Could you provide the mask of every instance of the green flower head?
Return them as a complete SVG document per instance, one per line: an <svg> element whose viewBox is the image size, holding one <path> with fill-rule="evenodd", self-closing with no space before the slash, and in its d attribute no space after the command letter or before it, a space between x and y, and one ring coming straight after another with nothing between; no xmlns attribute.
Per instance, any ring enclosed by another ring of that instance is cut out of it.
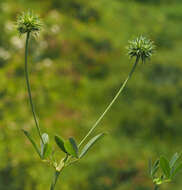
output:
<svg viewBox="0 0 182 190"><path fill-rule="evenodd" d="M31 32L35 34L38 34L41 29L42 24L38 16L33 13L32 11L27 11L29 12L24 12L18 16L17 21L17 30L18 30L20 34L28 33L32 33Z"/></svg>
<svg viewBox="0 0 182 190"><path fill-rule="evenodd" d="M141 58L143 64L144 62L145 64L146 59L151 59L149 58L153 55L155 48L153 41L150 41L152 40L146 38L146 37L141 36L131 41L129 41L129 44L127 48L128 50L128 54L130 58L136 57Z"/></svg>

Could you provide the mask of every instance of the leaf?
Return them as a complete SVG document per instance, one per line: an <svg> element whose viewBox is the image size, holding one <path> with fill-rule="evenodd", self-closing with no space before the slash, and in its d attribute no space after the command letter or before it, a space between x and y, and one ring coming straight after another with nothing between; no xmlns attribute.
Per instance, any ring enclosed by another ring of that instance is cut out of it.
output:
<svg viewBox="0 0 182 190"><path fill-rule="evenodd" d="M182 162L179 164L178 165L174 170L172 173L172 179L182 168Z"/></svg>
<svg viewBox="0 0 182 190"><path fill-rule="evenodd" d="M63 152L67 153L67 152L64 146L64 140L60 137L56 135L55 137L55 141L58 146Z"/></svg>
<svg viewBox="0 0 182 190"><path fill-rule="evenodd" d="M43 148L41 155L42 155L42 159L47 159L45 158L49 157L52 152L52 148L51 148L50 144L44 144L42 150Z"/></svg>
<svg viewBox="0 0 182 190"><path fill-rule="evenodd" d="M151 172L151 176L154 178L157 171L158 171L159 167L159 160L156 160L152 168Z"/></svg>
<svg viewBox="0 0 182 190"><path fill-rule="evenodd" d="M43 144L41 141L41 155L42 159L46 159L51 153L51 147L49 143L49 138L48 134L45 133L43 134L42 135Z"/></svg>
<svg viewBox="0 0 182 190"><path fill-rule="evenodd" d="M173 168L176 163L180 157L180 154L176 153L175 153L170 161L170 168Z"/></svg>
<svg viewBox="0 0 182 190"><path fill-rule="evenodd" d="M45 155L48 147L48 144L45 144L41 143L41 158L44 159L45 159Z"/></svg>
<svg viewBox="0 0 182 190"><path fill-rule="evenodd" d="M73 138L69 138L66 142L65 140L64 146L67 152L68 153L74 157L78 158L78 148L76 143L74 139Z"/></svg>
<svg viewBox="0 0 182 190"><path fill-rule="evenodd" d="M161 156L160 159L160 166L163 172L168 179L170 176L170 166L168 160L163 156Z"/></svg>
<svg viewBox="0 0 182 190"><path fill-rule="evenodd" d="M160 163L159 159L157 159L154 164L153 167L154 168L158 166L159 166L159 161Z"/></svg>
<svg viewBox="0 0 182 190"><path fill-rule="evenodd" d="M43 143L45 144L49 143L49 137L47 133L43 133L42 136Z"/></svg>
<svg viewBox="0 0 182 190"><path fill-rule="evenodd" d="M41 159L41 154L39 149L33 139L27 131L22 129L22 130L25 135L29 140L33 146L35 150L38 154Z"/></svg>
<svg viewBox="0 0 182 190"><path fill-rule="evenodd" d="M90 140L83 148L80 155L79 154L79 158L82 158L87 152L100 138L104 136L105 133L101 133L97 135Z"/></svg>

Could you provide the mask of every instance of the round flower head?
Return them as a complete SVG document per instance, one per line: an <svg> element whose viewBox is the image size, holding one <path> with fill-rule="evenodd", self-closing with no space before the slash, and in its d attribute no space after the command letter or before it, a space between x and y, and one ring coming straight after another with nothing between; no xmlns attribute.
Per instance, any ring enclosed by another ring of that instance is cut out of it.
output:
<svg viewBox="0 0 182 190"><path fill-rule="evenodd" d="M129 46L127 47L128 51L128 56L129 54L130 58L135 57L141 58L143 64L144 62L145 64L146 59L150 59L150 58L154 52L155 47L153 42L145 37L141 36L131 41L129 41Z"/></svg>
<svg viewBox="0 0 182 190"><path fill-rule="evenodd" d="M20 34L29 33L31 32L35 34L38 34L41 28L42 24L38 16L33 14L33 12L31 11L27 11L29 12L24 12L20 15L18 16L17 21L17 30L18 30Z"/></svg>

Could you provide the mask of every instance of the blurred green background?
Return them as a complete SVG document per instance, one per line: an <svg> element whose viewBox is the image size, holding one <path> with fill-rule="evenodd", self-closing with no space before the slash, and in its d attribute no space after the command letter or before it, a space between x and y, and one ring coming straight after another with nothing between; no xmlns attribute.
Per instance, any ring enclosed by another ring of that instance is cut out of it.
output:
<svg viewBox="0 0 182 190"><path fill-rule="evenodd" d="M157 47L156 53L151 62L144 65L140 64L125 90L94 133L107 131L108 135L95 145L83 160L70 168L67 168L61 176L56 190L150 190L154 187L147 173L148 158L156 159L159 155L163 154L169 157L174 153L182 150L181 142L182 130L182 67L181 63L182 41L182 0L176 0L43 0L0 0L0 7L0 137L0 190L48 190L54 171L42 163L21 131L22 128L28 130L39 142L28 102L24 75L24 37L19 37L14 25L18 14L29 9L40 15L45 27L37 41L32 39L30 48L31 56L29 60L33 96L42 131L50 134L52 143L56 148L53 135L57 134L64 137L75 136L78 142L103 111L112 98L132 67L132 60L128 60L126 48L128 41L141 34L148 36L154 41ZM167 190L171 189L180 190L182 186L181 175L174 182L161 188ZM64 155L56 149L58 158Z"/></svg>

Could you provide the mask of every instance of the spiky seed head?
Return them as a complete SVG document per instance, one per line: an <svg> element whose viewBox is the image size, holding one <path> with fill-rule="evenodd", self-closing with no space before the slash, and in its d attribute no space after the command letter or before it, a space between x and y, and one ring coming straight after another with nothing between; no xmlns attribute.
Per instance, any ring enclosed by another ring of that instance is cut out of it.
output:
<svg viewBox="0 0 182 190"><path fill-rule="evenodd" d="M29 12L24 12L17 17L17 30L18 30L20 34L31 33L32 31L32 33L37 35L40 31L42 26L42 24L38 16L33 13L32 11L27 11Z"/></svg>
<svg viewBox="0 0 182 190"><path fill-rule="evenodd" d="M153 55L155 48L154 42L149 39L145 38L147 37L140 36L135 39L131 41L129 41L129 44L127 48L128 50L128 54L130 58L136 57L141 58L143 64L144 62L145 64L146 59L151 59L149 58Z"/></svg>

